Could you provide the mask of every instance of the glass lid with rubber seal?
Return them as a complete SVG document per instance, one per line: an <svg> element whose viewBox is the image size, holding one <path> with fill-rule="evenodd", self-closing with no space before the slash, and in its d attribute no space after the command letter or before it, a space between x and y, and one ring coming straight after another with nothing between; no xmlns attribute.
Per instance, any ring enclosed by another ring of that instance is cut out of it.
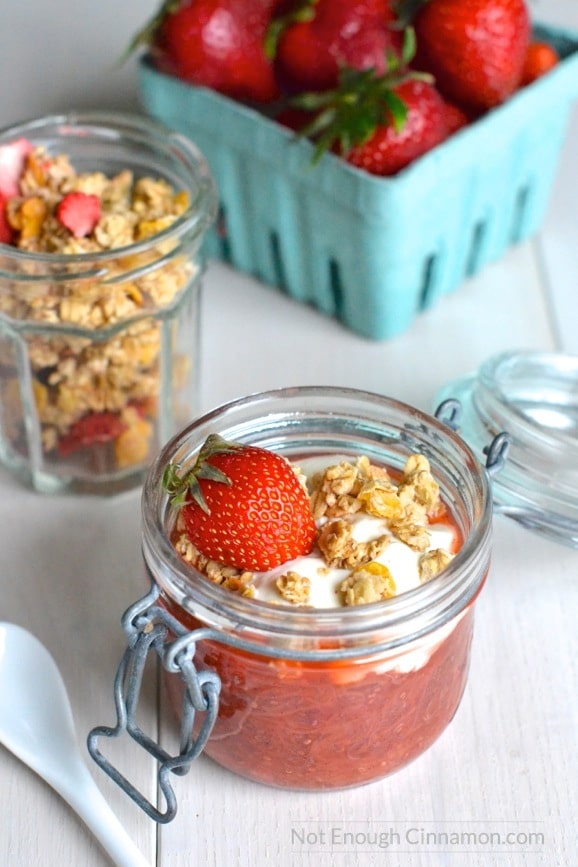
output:
<svg viewBox="0 0 578 867"><path fill-rule="evenodd" d="M495 512L507 515L528 528L566 545L578 548L578 356L563 353L523 350L502 353L487 360L477 372L449 383L437 396L436 402L445 414L451 414L451 422L478 456L484 454L489 437L505 430L510 439L507 462L493 480Z"/></svg>

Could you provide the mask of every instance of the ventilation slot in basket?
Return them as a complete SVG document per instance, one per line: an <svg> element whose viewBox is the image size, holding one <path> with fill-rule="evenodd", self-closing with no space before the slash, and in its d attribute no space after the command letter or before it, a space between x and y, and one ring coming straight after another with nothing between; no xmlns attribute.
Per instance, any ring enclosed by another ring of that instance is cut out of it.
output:
<svg viewBox="0 0 578 867"><path fill-rule="evenodd" d="M286 290L287 287L285 271L278 232L272 231L269 236L272 264L274 272L274 277L275 285L284 290Z"/></svg>
<svg viewBox="0 0 578 867"><path fill-rule="evenodd" d="M339 266L335 259L330 259L329 264L329 286L332 298L334 309L334 313L338 318L342 318L343 314L344 293L344 289Z"/></svg>
<svg viewBox="0 0 578 867"><path fill-rule="evenodd" d="M472 241L467 260L465 272L467 276L474 275L480 266L483 243L486 232L486 222L480 221L475 225L472 237Z"/></svg>
<svg viewBox="0 0 578 867"><path fill-rule="evenodd" d="M525 232L525 222L528 209L530 194L530 188L526 186L519 189L514 206L512 227L511 232L511 239L512 243L516 243L521 240Z"/></svg>
<svg viewBox="0 0 578 867"><path fill-rule="evenodd" d="M231 262L231 249L227 224L227 218L225 208L221 205L219 206L215 228L217 240L219 245L219 252L220 258L229 263Z"/></svg>
<svg viewBox="0 0 578 867"><path fill-rule="evenodd" d="M438 259L437 254L431 254L425 261L423 275L421 290L419 295L418 310L422 311L430 307L433 301L433 293L435 286L436 267Z"/></svg>

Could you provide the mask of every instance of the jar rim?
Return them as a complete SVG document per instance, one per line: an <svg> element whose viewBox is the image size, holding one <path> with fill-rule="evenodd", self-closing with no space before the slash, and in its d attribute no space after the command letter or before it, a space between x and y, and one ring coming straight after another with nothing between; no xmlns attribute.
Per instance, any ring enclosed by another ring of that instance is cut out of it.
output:
<svg viewBox="0 0 578 867"><path fill-rule="evenodd" d="M37 136L51 128L65 140L67 135L79 137L90 132L108 142L124 137L136 143L146 143L172 161L174 165L184 167L196 183L195 195L191 197L186 210L169 225L153 235L125 246L94 252L69 254L28 251L0 242L0 254L18 264L27 262L52 266L100 266L149 249L151 245L185 237L190 241L203 235L216 218L217 206L216 186L205 157L194 143L182 134L171 130L152 118L120 111L88 111L54 114L24 120L0 129L0 145L21 137ZM66 279L71 280L78 276L96 276L83 270L77 275L67 272ZM26 275L17 275L25 279Z"/></svg>
<svg viewBox="0 0 578 867"><path fill-rule="evenodd" d="M203 622L224 629L242 630L253 635L257 643L268 640L310 641L338 637L346 643L350 642L392 647L433 631L455 617L476 595L486 574L489 560L492 506L487 474L469 447L455 432L438 420L404 403L372 392L329 386L304 386L271 390L231 401L201 416L167 443L150 468L144 485L142 498L143 554L149 573L164 592ZM460 550L440 575L412 590L382 602L334 609L305 609L248 599L213 584L181 559L171 543L165 525L169 509L167 494L161 489L164 466L177 455L183 457L192 438L197 437L194 448L186 454L189 459L197 452L205 438L204 432L216 432L233 439L238 432L248 435L246 416L253 410L255 419L259 417L259 410L273 403L289 412L301 403L328 403L338 400L364 406L378 417L381 412L392 411L411 420L414 427L432 431L438 439L438 451L451 446L454 462L464 477L464 484L455 493L457 497L471 496L477 499L467 534Z"/></svg>

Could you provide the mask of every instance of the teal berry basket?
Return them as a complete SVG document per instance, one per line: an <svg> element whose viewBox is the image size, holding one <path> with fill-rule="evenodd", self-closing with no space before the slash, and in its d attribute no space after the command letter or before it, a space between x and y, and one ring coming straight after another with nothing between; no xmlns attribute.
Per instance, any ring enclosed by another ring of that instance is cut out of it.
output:
<svg viewBox="0 0 578 867"><path fill-rule="evenodd" d="M143 108L156 119L191 138L203 152L216 179L220 200L220 220L207 241L207 252L341 321L348 329L373 340L389 339L409 329L414 319L488 263L499 258L509 246L529 238L540 226L549 198L573 100L578 96L578 33L536 25L534 36L555 46L562 60L552 71L391 178L376 178L327 153L315 167L311 167L312 145L255 110L212 91L196 87L155 70L145 57L139 65L139 86Z"/></svg>

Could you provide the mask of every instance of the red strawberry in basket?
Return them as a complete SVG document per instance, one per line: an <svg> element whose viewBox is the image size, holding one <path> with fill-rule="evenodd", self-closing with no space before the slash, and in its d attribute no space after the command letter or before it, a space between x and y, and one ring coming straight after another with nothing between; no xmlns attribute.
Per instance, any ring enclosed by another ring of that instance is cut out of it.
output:
<svg viewBox="0 0 578 867"><path fill-rule="evenodd" d="M525 86L533 82L552 69L559 63L560 58L555 48L547 43L539 41L532 41L528 46L523 68L521 80L521 84Z"/></svg>
<svg viewBox="0 0 578 867"><path fill-rule="evenodd" d="M166 0L159 12L133 41L132 47L142 43L150 44L152 57L159 68L196 85L209 87L239 100L259 102L267 102L275 99L278 93L271 62L266 58L264 44L274 5L274 0Z"/></svg>
<svg viewBox="0 0 578 867"><path fill-rule="evenodd" d="M379 123L372 134L366 139L346 152L344 156L349 163L376 175L389 176L395 174L445 140L449 133L446 108L440 95L432 84L422 81L409 80L398 86L393 92L405 104L407 113L403 126L396 128L392 115L386 111L383 122Z"/></svg>
<svg viewBox="0 0 578 867"><path fill-rule="evenodd" d="M453 134L469 124L473 118L470 117L462 108L444 99L445 116L449 134Z"/></svg>
<svg viewBox="0 0 578 867"><path fill-rule="evenodd" d="M393 175L446 139L450 132L448 107L428 77L417 73L408 72L406 68L414 53L412 31L408 29L401 58L390 58L388 72L379 76L372 70L341 70L339 88L334 91L301 95L292 100L296 106L314 112L312 121L300 131L300 135L307 136L316 143L315 160L330 149L344 157L346 161L373 174L386 176Z"/></svg>
<svg viewBox="0 0 578 867"><path fill-rule="evenodd" d="M433 0L428 0L419 10L414 21L419 51L420 67L432 73L441 92L452 101L479 111L490 109L505 101L519 86L530 36L530 20L525 0Z"/></svg>
<svg viewBox="0 0 578 867"><path fill-rule="evenodd" d="M193 469L182 478L172 463L167 467L163 481L173 503L181 507L181 515L189 539L204 556L229 566L252 571L266 571L308 552L313 546L316 530L307 494L290 465L284 458L265 449L227 442L217 435L210 435L203 447Z"/></svg>
<svg viewBox="0 0 578 867"><path fill-rule="evenodd" d="M309 4L298 3L292 20L291 13L284 16L285 26L281 26L276 53L277 71L284 86L291 92L322 90L333 88L337 85L339 70L342 66L357 69L375 68L379 73L385 70L387 49L400 50L402 38L399 29L395 29L395 16L388 0L310 0Z"/></svg>

